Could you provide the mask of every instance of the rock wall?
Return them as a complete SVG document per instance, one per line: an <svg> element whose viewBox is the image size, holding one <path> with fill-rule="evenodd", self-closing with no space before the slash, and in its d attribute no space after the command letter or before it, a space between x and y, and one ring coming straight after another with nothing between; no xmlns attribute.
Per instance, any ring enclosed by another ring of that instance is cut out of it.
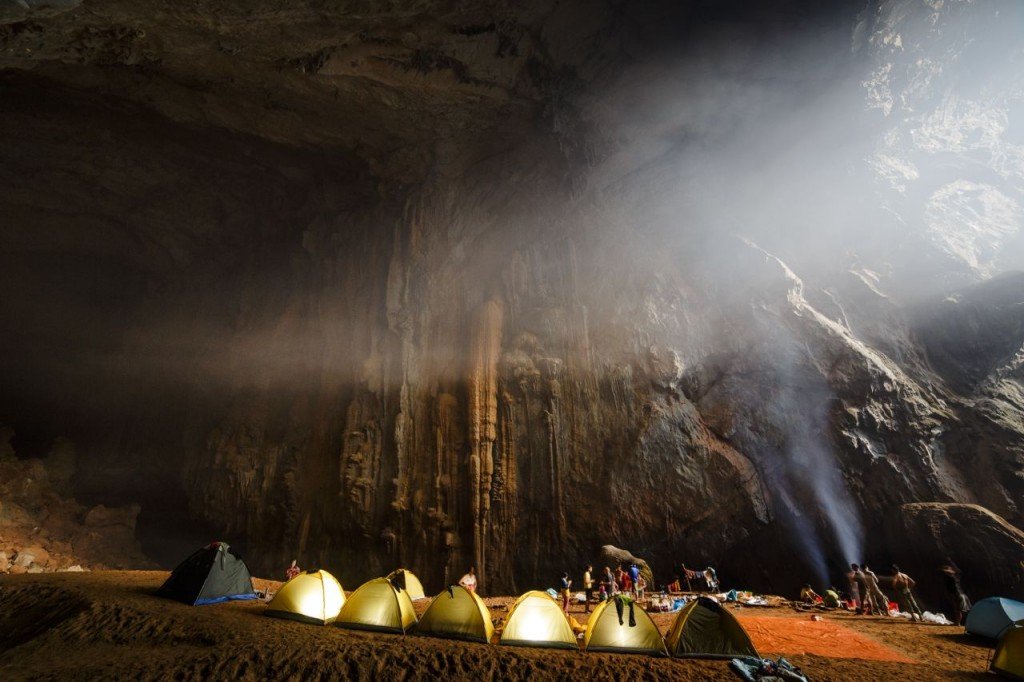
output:
<svg viewBox="0 0 1024 682"><path fill-rule="evenodd" d="M959 21L982 34L1016 6L875 2L854 10L825 9L813 2L751 3L734 19L701 3L669 2L628 9L616 3L418 3L412 8L305 1L288 12L266 3L166 10L157 2L89 7L32 4L0 15L0 174L0 271L4 385L0 415L34 443L68 435L79 446L73 493L87 503L141 506L137 532L147 552L165 565L216 535L239 547L255 571L272 576L293 560L330 567L348 586L402 565L436 588L475 565L489 593L548 586L613 544L646 558L657 576L679 563L716 566L725 583L786 591L855 559L884 562L903 547L885 520L905 503L979 503L1017 527L1024 523L1021 282L1012 202L1019 172L1011 122L1020 90L1009 73L981 74ZM987 78L963 116L950 117L918 66L949 58L948 88L963 88L949 45L965 55L963 78ZM979 188L976 202L946 200L966 176ZM937 157L957 178L923 175ZM983 163L969 130L982 125Z"/></svg>

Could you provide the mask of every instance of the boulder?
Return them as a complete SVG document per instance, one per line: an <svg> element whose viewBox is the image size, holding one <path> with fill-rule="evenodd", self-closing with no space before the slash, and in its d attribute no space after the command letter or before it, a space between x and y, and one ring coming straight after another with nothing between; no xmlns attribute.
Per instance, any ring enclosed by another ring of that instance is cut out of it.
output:
<svg viewBox="0 0 1024 682"><path fill-rule="evenodd" d="M605 545L601 547L600 560L602 567L606 565L614 570L617 565L621 564L624 570L632 563L636 563L639 569L641 574L647 582L649 590L653 590L655 586L653 573L648 564L645 560L635 556L628 550L619 548L612 545ZM598 567L598 571L602 570Z"/></svg>
<svg viewBox="0 0 1024 682"><path fill-rule="evenodd" d="M33 545L19 550L16 560L17 564L27 567L33 563L37 564L44 567L50 559L50 555L48 551L37 545Z"/></svg>
<svg viewBox="0 0 1024 682"><path fill-rule="evenodd" d="M16 567L26 568L33 563L35 559L34 555L27 551L23 550L17 553L14 558L13 565Z"/></svg>
<svg viewBox="0 0 1024 682"><path fill-rule="evenodd" d="M891 510L886 517L884 525L885 545L892 549L894 561L917 581L919 590L931 609L948 609L949 605L939 568L952 561L962 572L963 588L973 601L990 596L1001 596L1024 600L1024 532L1001 517L978 505L949 503L910 503ZM875 569L880 573L890 567L880 566Z"/></svg>
<svg viewBox="0 0 1024 682"><path fill-rule="evenodd" d="M113 526L122 527L134 533L136 522L140 509L138 505L132 505L124 507L107 507L103 505L97 505L87 512L84 519L84 525L88 527L106 527Z"/></svg>

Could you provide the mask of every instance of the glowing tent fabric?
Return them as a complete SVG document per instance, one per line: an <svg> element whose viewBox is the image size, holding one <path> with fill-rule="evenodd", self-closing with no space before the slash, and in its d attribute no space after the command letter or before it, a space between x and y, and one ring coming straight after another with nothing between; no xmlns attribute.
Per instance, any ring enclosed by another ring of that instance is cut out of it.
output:
<svg viewBox="0 0 1024 682"><path fill-rule="evenodd" d="M345 628L371 630L386 632L403 633L417 622L412 602L406 590L399 590L385 578L376 578L365 583L349 596L341 610L336 623Z"/></svg>
<svg viewBox="0 0 1024 682"><path fill-rule="evenodd" d="M346 600L341 584L329 573L323 570L303 572L285 584L275 595L268 606L267 615L323 625L335 622Z"/></svg>
<svg viewBox="0 0 1024 682"><path fill-rule="evenodd" d="M708 658L760 657L746 631L732 613L713 600L701 597L687 605L680 611L666 639L669 653L673 656Z"/></svg>
<svg viewBox="0 0 1024 682"><path fill-rule="evenodd" d="M499 642L504 645L555 648L578 649L576 638L561 607L548 594L538 591L531 591L520 596L512 607L503 628Z"/></svg>
<svg viewBox="0 0 1024 682"><path fill-rule="evenodd" d="M585 651L629 653L663 656L667 655L665 644L659 630L648 614L639 605L623 599L612 598L598 605L588 622L583 647Z"/></svg>
<svg viewBox="0 0 1024 682"><path fill-rule="evenodd" d="M991 670L1010 678L1024 680L1024 621L1020 621L1017 627L1011 627L1004 632L995 650L991 665Z"/></svg>
<svg viewBox="0 0 1024 682"><path fill-rule="evenodd" d="M410 599L415 600L427 598L421 582L416 575L407 569L401 568L392 572L386 577L394 584L404 589L408 592Z"/></svg>
<svg viewBox="0 0 1024 682"><path fill-rule="evenodd" d="M456 639L486 643L490 642L494 631L489 610L479 596L461 586L452 586L435 597L417 625L415 633L436 637Z"/></svg>
<svg viewBox="0 0 1024 682"><path fill-rule="evenodd" d="M1005 630L1009 628L1016 622L1024 619L1024 603L1002 597L990 597L976 602L969 612L965 624L967 633L978 635L992 639L998 639Z"/></svg>

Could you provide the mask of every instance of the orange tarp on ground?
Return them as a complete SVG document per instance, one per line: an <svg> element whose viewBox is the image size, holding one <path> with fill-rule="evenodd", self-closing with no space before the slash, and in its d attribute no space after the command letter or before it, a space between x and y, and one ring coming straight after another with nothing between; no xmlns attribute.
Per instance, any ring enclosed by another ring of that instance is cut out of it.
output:
<svg viewBox="0 0 1024 682"><path fill-rule="evenodd" d="M916 662L904 655L849 628L828 620L813 621L808 619L762 616L743 616L737 617L750 636L756 648L763 654L808 654L834 658L844 658L911 663Z"/></svg>

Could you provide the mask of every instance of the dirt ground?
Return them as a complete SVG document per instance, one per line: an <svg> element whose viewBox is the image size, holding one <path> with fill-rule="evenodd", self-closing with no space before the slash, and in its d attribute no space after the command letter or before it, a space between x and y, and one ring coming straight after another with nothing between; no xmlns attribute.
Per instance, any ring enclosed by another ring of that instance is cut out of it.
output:
<svg viewBox="0 0 1024 682"><path fill-rule="evenodd" d="M90 679L327 679L389 680L448 679L737 680L725 662L665 659L636 656L503 647L425 638L349 631L333 626L322 627L263 617L264 603L241 602L193 608L153 596L167 573L144 571L0 576L0 680ZM860 681L875 680L993 679L985 673L991 652L988 643L965 636L961 628L911 624L900 620L829 613L820 623L810 621L810 615L787 608L743 608L735 612L746 623L763 656L782 654L814 680ZM511 597L486 599L494 617L504 616ZM671 625L674 614L657 614L654 621L665 631ZM582 623L586 618L582 605L573 605L572 615ZM799 653L808 643L829 655ZM428 601L419 601L416 609L421 614ZM775 629L786 635L773 639ZM770 651L764 645L788 650ZM260 589L271 583L256 581Z"/></svg>

